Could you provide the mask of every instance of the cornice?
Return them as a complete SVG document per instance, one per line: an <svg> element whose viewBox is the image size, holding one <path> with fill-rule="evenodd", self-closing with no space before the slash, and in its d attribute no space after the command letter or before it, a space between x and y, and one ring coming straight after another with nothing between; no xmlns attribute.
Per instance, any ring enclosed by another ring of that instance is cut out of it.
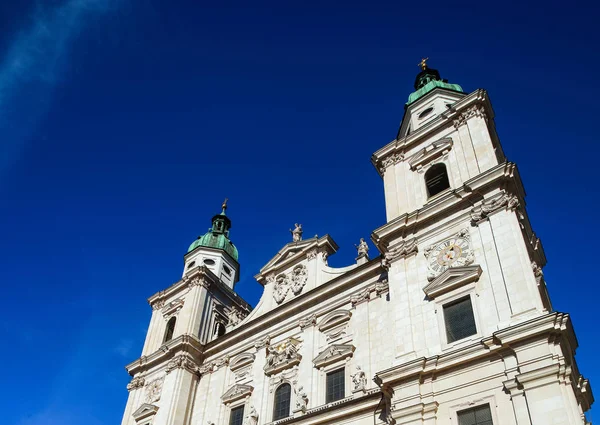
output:
<svg viewBox="0 0 600 425"><path fill-rule="evenodd" d="M396 159L391 162L398 162L403 160L405 152L415 144L421 142L425 139L430 137L432 133L439 132L450 126L453 126L455 121L463 120L469 114L468 109L476 105L482 105L477 110L477 114L483 114L491 121L494 117L494 113L486 91L482 89L478 89L463 98L452 105L452 108L441 114L426 125L417 129L401 139L395 139L371 155L371 161L382 178L386 167L392 164L385 160L395 155ZM384 161L389 163L384 166Z"/></svg>
<svg viewBox="0 0 600 425"><path fill-rule="evenodd" d="M188 334L184 334L164 344L156 351L147 356L143 356L126 366L128 373L132 376L146 371L156 366L165 363L168 367L168 362L173 359L178 355L189 355L185 357L198 364L200 364L198 360L202 359L202 355L204 347L196 337Z"/></svg>
<svg viewBox="0 0 600 425"><path fill-rule="evenodd" d="M515 163L505 162L490 169L467 181L462 186L447 192L424 205L423 207L395 218L372 232L371 239L378 248L384 254L389 251L388 246L389 242L401 235L416 234L418 230L428 225L442 215L447 215L449 210L454 210L470 208L478 202L484 199L483 194L492 184L495 188L500 184L504 187L509 187L522 200L524 195L521 181Z"/></svg>
<svg viewBox="0 0 600 425"><path fill-rule="evenodd" d="M482 338L479 342L454 351L426 358L420 358L377 373L374 378L377 383L384 388L395 382L417 375L417 376L436 374L442 371L451 369L463 364L492 356L516 343L536 337L558 334L572 343L573 355L576 345L575 337L568 315L563 313L551 313L496 332L490 337Z"/></svg>

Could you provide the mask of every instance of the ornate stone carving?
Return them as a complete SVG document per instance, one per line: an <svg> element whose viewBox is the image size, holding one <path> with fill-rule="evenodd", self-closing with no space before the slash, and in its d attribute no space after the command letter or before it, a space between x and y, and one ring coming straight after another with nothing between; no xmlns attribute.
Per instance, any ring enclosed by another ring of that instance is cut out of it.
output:
<svg viewBox="0 0 600 425"><path fill-rule="evenodd" d="M154 310L158 310L163 308L165 304L165 303L164 299L158 299L151 304L152 309Z"/></svg>
<svg viewBox="0 0 600 425"><path fill-rule="evenodd" d="M250 385L236 384L233 386L221 396L222 401L224 404L228 404L234 401L251 395L254 388Z"/></svg>
<svg viewBox="0 0 600 425"><path fill-rule="evenodd" d="M350 301L353 308L354 307L358 304L370 300L370 291L367 287L365 289L350 297Z"/></svg>
<svg viewBox="0 0 600 425"><path fill-rule="evenodd" d="M471 211L472 224L477 225L482 220L486 218L494 212L503 208L510 210L516 210L520 205L519 199L516 195L512 195L504 191L500 195L484 201L481 205L474 207Z"/></svg>
<svg viewBox="0 0 600 425"><path fill-rule="evenodd" d="M415 237L411 239L403 240L395 246L389 248L385 253L382 259L382 266L387 270L390 266L392 262L400 258L404 258L418 252L417 241Z"/></svg>
<svg viewBox="0 0 600 425"><path fill-rule="evenodd" d="M127 386L127 390L130 391L143 387L145 383L145 379L142 377L134 377Z"/></svg>
<svg viewBox="0 0 600 425"><path fill-rule="evenodd" d="M208 362L204 364L203 363L200 367L199 365L198 371L201 375L205 375L211 373L215 370L215 366L214 362Z"/></svg>
<svg viewBox="0 0 600 425"><path fill-rule="evenodd" d="M451 267L464 267L474 262L474 255L471 246L471 242L469 230L465 228L461 230L453 236L439 243L432 245L425 249L424 253L427 259L428 271L427 279L431 281Z"/></svg>
<svg viewBox="0 0 600 425"><path fill-rule="evenodd" d="M359 367L361 366L356 366L356 371L355 373L351 375L352 382L354 387L352 391L354 392L363 391L366 389L367 381L368 383L367 378L365 372Z"/></svg>
<svg viewBox="0 0 600 425"><path fill-rule="evenodd" d="M298 366L296 365L290 369L284 370L274 374L270 376L269 383L269 392L272 394L275 390L281 383L286 382L290 383L293 388L296 386L298 378Z"/></svg>
<svg viewBox="0 0 600 425"><path fill-rule="evenodd" d="M384 280L377 281L375 285L375 291L377 295L380 295L384 293L389 291L389 284L387 279L382 279Z"/></svg>
<svg viewBox="0 0 600 425"><path fill-rule="evenodd" d="M347 335L348 323L352 315L352 313L348 310L335 310L323 318L319 324L319 331L325 334L327 343L332 342L346 335Z"/></svg>
<svg viewBox="0 0 600 425"><path fill-rule="evenodd" d="M189 280L188 285L191 288L195 286L202 286L206 288L210 288L210 282L206 279L204 277L196 276Z"/></svg>
<svg viewBox="0 0 600 425"><path fill-rule="evenodd" d="M307 252L307 254L306 259L307 257L307 261L315 260L318 254L318 253L317 249L313 249Z"/></svg>
<svg viewBox="0 0 600 425"><path fill-rule="evenodd" d="M252 405L251 405L248 413L246 416L245 420L244 425L257 425L258 423L259 416L254 406Z"/></svg>
<svg viewBox="0 0 600 425"><path fill-rule="evenodd" d="M404 160L404 154L400 153L395 153L389 156L388 156L381 160L379 170L381 174L384 174L387 168L392 165L396 164Z"/></svg>
<svg viewBox="0 0 600 425"><path fill-rule="evenodd" d="M191 356L186 353L182 353L177 355L167 363L166 372L167 374L171 372L176 369L184 369L194 373L198 372L198 366Z"/></svg>
<svg viewBox="0 0 600 425"><path fill-rule="evenodd" d="M315 367L320 368L327 365L337 361L341 359L347 359L351 357L355 349L354 345L344 344L333 344L320 353L313 361Z"/></svg>
<svg viewBox="0 0 600 425"><path fill-rule="evenodd" d="M273 292L273 296L275 300L280 305L284 300L290 288L287 276L282 274L282 275L277 276Z"/></svg>
<svg viewBox="0 0 600 425"><path fill-rule="evenodd" d="M317 321L315 313L305 318L301 319L300 319L298 324L302 331L303 330L309 326L313 326L316 325L316 321Z"/></svg>
<svg viewBox="0 0 600 425"><path fill-rule="evenodd" d="M543 271L541 267L534 261L532 261L531 266L534 273L534 276L537 278L541 278L543 275Z"/></svg>
<svg viewBox="0 0 600 425"><path fill-rule="evenodd" d="M164 377L162 377L149 382L146 386L146 390L144 399L146 403L152 403L156 402L160 400L161 393L164 380Z"/></svg>
<svg viewBox="0 0 600 425"><path fill-rule="evenodd" d="M265 374L270 375L299 363L302 357L299 353L299 347L300 341L293 338L290 338L276 346L267 346L267 351L266 364L264 368Z"/></svg>
<svg viewBox="0 0 600 425"><path fill-rule="evenodd" d="M364 238L360 238L360 240L359 244L355 246L357 250L357 255L356 260L363 258L369 259L368 253L369 249L368 245L365 241Z"/></svg>
<svg viewBox="0 0 600 425"><path fill-rule="evenodd" d="M267 346L270 344L271 337L268 335L266 335L266 336L261 339L260 339L254 343L254 346L257 350Z"/></svg>
<svg viewBox="0 0 600 425"><path fill-rule="evenodd" d="M233 305L232 305L228 311L227 313L228 321L228 325L231 326L235 326L241 322L244 318L244 316L242 312Z"/></svg>
<svg viewBox="0 0 600 425"><path fill-rule="evenodd" d="M291 275L291 288L294 294L296 295L300 294L303 288L306 283L308 278L307 273L306 267L303 265L298 265L293 268Z"/></svg>
<svg viewBox="0 0 600 425"><path fill-rule="evenodd" d="M308 406L308 397L302 386L300 386L296 389L295 387L294 389L296 397L296 411L300 411L305 412Z"/></svg>
<svg viewBox="0 0 600 425"><path fill-rule="evenodd" d="M182 308L184 304L184 299L180 298L172 301L167 304L161 309L164 319L167 320L171 318L172 316L177 315Z"/></svg>
<svg viewBox="0 0 600 425"><path fill-rule="evenodd" d="M458 128L467 122L468 119L475 116L478 117L482 117L487 123L487 116L485 111L485 107L481 104L477 104L479 105L474 105L462 112L460 114L453 122L455 128L459 129Z"/></svg>
<svg viewBox="0 0 600 425"><path fill-rule="evenodd" d="M302 225L297 223L296 222L294 230L289 229L292 234L293 242L298 242L302 240L302 233L303 235Z"/></svg>
<svg viewBox="0 0 600 425"><path fill-rule="evenodd" d="M326 252L322 252L322 259L325 265L327 266L328 264L328 259L327 261L328 255L328 253Z"/></svg>

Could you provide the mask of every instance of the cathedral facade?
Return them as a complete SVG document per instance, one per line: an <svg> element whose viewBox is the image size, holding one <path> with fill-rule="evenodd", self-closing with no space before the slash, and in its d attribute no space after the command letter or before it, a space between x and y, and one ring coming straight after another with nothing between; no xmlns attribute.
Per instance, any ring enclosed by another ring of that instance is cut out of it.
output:
<svg viewBox="0 0 600 425"><path fill-rule="evenodd" d="M294 227L290 240L254 277L264 287L261 299L253 309L234 291L239 275L238 251L229 238L230 223L225 202L207 234L193 242L184 258L182 279L149 298L152 314L141 357L125 367L132 377L122 425L223 425L338 424L515 425L586 424L585 413L593 402L591 387L579 371L575 359L577 341L568 314L553 310L542 271L547 260L540 240L533 231L525 207L525 193L516 165L505 158L495 129L494 114L487 92L479 89L467 95L457 84L450 84L423 62L396 138L373 154L371 160L383 180L387 223L372 231L371 238L379 253L372 255L364 239L357 246L356 262L343 268L329 267L327 259L339 248L330 236L303 238L301 224Z"/></svg>

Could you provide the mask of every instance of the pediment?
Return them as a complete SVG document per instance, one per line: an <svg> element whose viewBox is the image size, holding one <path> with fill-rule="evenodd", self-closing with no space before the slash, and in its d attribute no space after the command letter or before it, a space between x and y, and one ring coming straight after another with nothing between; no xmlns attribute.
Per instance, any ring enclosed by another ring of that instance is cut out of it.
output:
<svg viewBox="0 0 600 425"><path fill-rule="evenodd" d="M230 388L227 392L221 396L223 403L227 404L250 395L251 395L254 388L251 385L237 384Z"/></svg>
<svg viewBox="0 0 600 425"><path fill-rule="evenodd" d="M439 157L445 155L452 147L454 141L450 138L443 138L429 145L420 151L413 155L408 159L408 163L410 164L411 170L419 169L433 160Z"/></svg>
<svg viewBox="0 0 600 425"><path fill-rule="evenodd" d="M181 310L184 304L184 300L180 298L178 298L165 305L162 309L162 313L165 318L167 318L172 315L175 314Z"/></svg>
<svg viewBox="0 0 600 425"><path fill-rule="evenodd" d="M345 310L337 310L330 313L321 320L318 327L321 332L326 331L341 324L345 323L349 321L352 315L351 311Z"/></svg>
<svg viewBox="0 0 600 425"><path fill-rule="evenodd" d="M308 252L315 250L324 251L329 255L337 252L338 246L328 234L320 238L316 236L312 238L295 242L291 242L285 245L279 251L266 265L261 268L260 273L254 277L263 285L266 283L266 276L273 273L279 273L283 268L287 268L297 264L306 259Z"/></svg>
<svg viewBox="0 0 600 425"><path fill-rule="evenodd" d="M482 273L482 268L478 265L470 265L472 266L452 267L446 270L424 287L423 290L427 296L431 299L469 283L477 281Z"/></svg>
<svg viewBox="0 0 600 425"><path fill-rule="evenodd" d="M230 370L235 371L243 367L253 363L255 359L255 355L251 353L243 353L239 355L230 360L229 364Z"/></svg>
<svg viewBox="0 0 600 425"><path fill-rule="evenodd" d="M143 403L138 409L134 411L132 415L135 421L139 422L152 416L155 415L159 408L160 407L147 403Z"/></svg>
<svg viewBox="0 0 600 425"><path fill-rule="evenodd" d="M352 357L355 347L349 344L333 344L320 353L313 361L314 367L320 368L327 365L346 358Z"/></svg>

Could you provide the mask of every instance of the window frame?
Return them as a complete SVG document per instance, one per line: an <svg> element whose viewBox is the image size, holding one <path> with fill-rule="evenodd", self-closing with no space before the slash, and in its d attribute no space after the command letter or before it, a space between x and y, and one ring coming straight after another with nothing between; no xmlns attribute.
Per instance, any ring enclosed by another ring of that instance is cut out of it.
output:
<svg viewBox="0 0 600 425"><path fill-rule="evenodd" d="M477 288L477 281L471 283L439 296L434 299L436 314L438 321L438 328L442 351L449 350L461 345L465 345L474 341L481 339L482 335L482 329L479 311ZM443 308L446 305L456 301L467 296L470 297L475 324L477 332L470 336L452 342L448 342L446 330L446 326Z"/></svg>
<svg viewBox="0 0 600 425"><path fill-rule="evenodd" d="M326 373L325 376L325 403L327 404L335 402L346 398L346 385L347 381L346 376L346 367L342 366ZM343 378L343 390L342 397L332 400L328 400L329 390L329 380L328 382L329 377L335 373L339 373L340 371Z"/></svg>
<svg viewBox="0 0 600 425"><path fill-rule="evenodd" d="M317 393L315 399L319 406L328 404L326 399L327 387L326 389L327 381L327 374L343 368L344 370L344 399L351 395L349 382L351 382L351 369L353 363L351 357L347 357L345 358L341 358L337 361L331 363L318 369L319 373L317 383Z"/></svg>
<svg viewBox="0 0 600 425"><path fill-rule="evenodd" d="M292 386L290 382L284 381L277 386L273 393L273 403L271 411L272 419L273 422L288 418L292 416L292 395L293 391ZM288 385L290 393L289 398L288 414L286 416L275 418L275 414L277 407L276 399L277 393L284 385Z"/></svg>
<svg viewBox="0 0 600 425"><path fill-rule="evenodd" d="M442 307L442 312L444 319L446 338L447 343L451 344L456 342L470 337L478 333L477 327L477 323L475 321L475 317L473 303L470 296L468 295L446 303ZM460 338L456 337L453 341L449 341L450 337L450 333L456 333L457 329L451 329L450 323L448 321L447 313L449 308L455 306L459 304L468 301L470 308L470 313L471 311L473 325L475 326L475 332Z"/></svg>
<svg viewBox="0 0 600 425"><path fill-rule="evenodd" d="M163 340L162 343L164 344L170 341L174 338L176 325L177 325L177 320L176 316L171 316L167 321L164 332L163 336ZM169 338L167 338L169 331L171 322L172 324L173 322L171 334Z"/></svg>
<svg viewBox="0 0 600 425"><path fill-rule="evenodd" d="M441 161L431 164L423 174L423 183L425 187L425 192L426 198L428 202L433 199L434 199L451 190L453 186L452 181L450 175L448 164L444 161ZM447 187L435 194L430 195L429 187L427 183L427 173L431 171L435 167L439 167L444 166L445 173L448 181L448 187Z"/></svg>
<svg viewBox="0 0 600 425"><path fill-rule="evenodd" d="M458 418L458 413L484 405L488 405L491 413L493 425L498 425L502 423L498 420L497 410L498 408L497 401L494 395L488 395L475 399L461 400L461 402L448 407L448 411L452 425L459 425Z"/></svg>
<svg viewBox="0 0 600 425"><path fill-rule="evenodd" d="M243 425L244 421L244 417L246 408L246 404L244 399L242 399L239 403L233 404L229 407L228 418L228 422L227 420L228 425L235 425L232 422L233 417L232 417L234 410L239 409L241 408L242 410L241 420L240 425Z"/></svg>

